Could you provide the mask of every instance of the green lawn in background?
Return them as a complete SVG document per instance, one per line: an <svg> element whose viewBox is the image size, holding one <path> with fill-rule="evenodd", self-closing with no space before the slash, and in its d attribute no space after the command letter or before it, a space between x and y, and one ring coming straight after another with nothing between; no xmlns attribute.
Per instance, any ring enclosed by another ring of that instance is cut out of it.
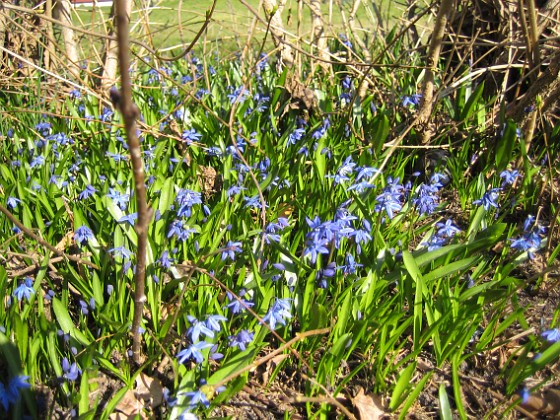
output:
<svg viewBox="0 0 560 420"><path fill-rule="evenodd" d="M141 3L137 1L133 10L132 23L132 38L153 45L160 50L174 49L178 51L185 44L190 43L202 26L207 12L213 3L209 0L192 1L162 0L153 2L148 9L141 7ZM219 0L211 22L201 40L205 42L207 49L220 50L221 56L228 52L237 51L245 45L254 17L253 13L238 0ZM288 0L283 15L285 30L292 34L291 41L295 40L298 35L302 37L304 42L312 39L312 28L310 11L305 5L302 9L302 20L298 26L298 1ZM335 1L323 3L323 9L326 35L332 37L345 32L344 22L350 13L351 2L342 2L340 7ZM110 8L95 9L81 7L76 10L75 23L95 33L108 33ZM365 6L361 6L356 16L356 26L363 35L372 35L378 28L378 21L369 2L364 2ZM383 16L389 16L393 19L400 14L403 6L393 1L383 1L377 6ZM262 43L266 32L266 26L259 22L253 38L253 46ZM247 4L264 16L258 0L247 0ZM270 48L272 43L268 35L266 47Z"/></svg>

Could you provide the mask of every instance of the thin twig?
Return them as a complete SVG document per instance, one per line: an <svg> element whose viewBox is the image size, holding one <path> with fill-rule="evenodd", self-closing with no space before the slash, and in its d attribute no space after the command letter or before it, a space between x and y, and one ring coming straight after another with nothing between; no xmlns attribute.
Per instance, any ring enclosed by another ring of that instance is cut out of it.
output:
<svg viewBox="0 0 560 420"><path fill-rule="evenodd" d="M328 334L331 330L330 328L324 328L322 329L312 330L299 333L296 334L296 337L285 343L277 349L263 357L229 375L217 383L213 385L216 388L227 383L245 372L250 371L270 360L287 349L292 350L292 346L299 341L301 341L306 338L312 336Z"/></svg>
<svg viewBox="0 0 560 420"><path fill-rule="evenodd" d="M132 99L132 88L129 70L129 20L127 12L127 0L117 0L115 17L117 33L119 66L121 77L121 91L112 90L111 95L113 102L119 109L123 117L131 158L134 179L138 218L135 228L137 235L137 262L134 280L135 285L134 294L134 312L132 326L132 345L133 361L138 364L142 363L140 326L141 324L144 305L146 300L145 291L145 280L147 245L147 234L151 213L148 208L146 199L145 178L140 145L137 133L136 120L139 115L139 111Z"/></svg>
<svg viewBox="0 0 560 420"><path fill-rule="evenodd" d="M22 224L10 211L0 204L0 211L26 235L36 241L40 245L46 248L52 252L57 255L65 258L65 259L89 266L95 269L100 269L97 265L91 262L76 256L67 254L59 250L55 247L38 236L29 229Z"/></svg>

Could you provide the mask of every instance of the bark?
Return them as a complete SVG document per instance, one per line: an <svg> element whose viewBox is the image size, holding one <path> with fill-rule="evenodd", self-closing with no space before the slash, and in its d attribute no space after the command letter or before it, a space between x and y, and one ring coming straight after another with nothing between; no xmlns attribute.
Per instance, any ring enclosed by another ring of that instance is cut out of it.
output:
<svg viewBox="0 0 560 420"><path fill-rule="evenodd" d="M53 17L61 22L60 28L68 61L68 69L74 78L79 78L79 56L74 35L74 32L72 28L71 9L70 0L57 0L53 8Z"/></svg>
<svg viewBox="0 0 560 420"><path fill-rule="evenodd" d="M422 88L422 100L418 114L418 130L422 144L428 144L433 131L429 124L434 102L434 86L435 74L439 60L442 43L448 19L453 8L454 0L442 0L435 22L427 57L426 62L426 70L424 81Z"/></svg>
<svg viewBox="0 0 560 420"><path fill-rule="evenodd" d="M117 80L118 58L118 41L115 39L108 41L105 54L104 68L101 80L101 86L102 90L107 91L113 86L114 86ZM126 11L126 18L129 23L132 7L132 0L115 0L111 10L111 16L114 23L112 28L117 28L116 2L120 1L124 2L124 6L123 11ZM114 29L112 29L109 35L115 37L116 34Z"/></svg>
<svg viewBox="0 0 560 420"><path fill-rule="evenodd" d="M308 4L312 15L313 39L313 43L317 49L318 57L322 60L317 63L328 73L331 69L330 64L325 61L330 61L330 56L325 33L324 24L321 9L321 0L310 0Z"/></svg>
<svg viewBox="0 0 560 420"><path fill-rule="evenodd" d="M9 35L7 25L7 21L5 13L7 13L7 10L2 10L2 6L0 4L0 46L4 47L7 43L8 37ZM6 65L5 61L7 57L2 53L0 56L0 68L2 68Z"/></svg>
<svg viewBox="0 0 560 420"><path fill-rule="evenodd" d="M543 114L554 107L558 102L558 93L560 85L560 52L558 52L550 58L549 63L545 70L541 73L536 81L532 83L521 99L517 102L509 106L507 112L507 116L522 125L525 125L531 114L528 110L532 107L539 108L539 111ZM541 102L540 106L537 102Z"/></svg>
<svg viewBox="0 0 560 420"><path fill-rule="evenodd" d="M354 37L353 41L355 42L363 56L366 63L372 63L372 56L369 50L361 37L359 35ZM358 34L355 27L355 16L361 4L361 0L354 0L351 12L348 19L348 24L351 34ZM359 87L358 94L360 98L364 98L367 93L369 85L368 80L364 77Z"/></svg>
<svg viewBox="0 0 560 420"><path fill-rule="evenodd" d="M282 20L282 12L285 6L286 0L281 0L278 2L275 0L263 0L263 6L267 19L270 23L270 31L272 35L275 46L280 49L280 55L279 66L285 66L292 67L294 63L295 59L294 51L286 41L285 37L286 37L284 26Z"/></svg>
<svg viewBox="0 0 560 420"><path fill-rule="evenodd" d="M120 93L115 87L111 91L111 98L115 107L119 109L123 117L131 158L135 188L135 192L138 214L138 220L135 226L137 237L136 269L134 279L135 284L134 295L134 312L132 326L132 349L134 362L139 365L144 361L142 353L142 338L141 329L144 305L146 301L145 288L146 259L148 242L147 237L148 227L152 216L146 200L145 175L142 158L142 153L137 133L136 121L139 116L139 111L132 98L132 86L129 71L129 38L130 0L116 0L114 19L117 35L118 62L121 75L121 88Z"/></svg>

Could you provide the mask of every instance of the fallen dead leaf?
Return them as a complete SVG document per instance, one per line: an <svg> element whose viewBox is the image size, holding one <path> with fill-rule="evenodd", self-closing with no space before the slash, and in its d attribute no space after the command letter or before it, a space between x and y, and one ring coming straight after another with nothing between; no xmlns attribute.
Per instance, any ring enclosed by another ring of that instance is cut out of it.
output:
<svg viewBox="0 0 560 420"><path fill-rule="evenodd" d="M287 354L279 354L271 359L266 363L266 367L262 375L262 383L266 385L268 382L271 374L276 367L284 360L290 356Z"/></svg>
<svg viewBox="0 0 560 420"><path fill-rule="evenodd" d="M115 412L110 415L109 418L111 420L131 420L137 417L134 416L139 415L141 419L146 419L146 417L142 412L143 403L137 399L133 391L132 390L128 390L115 409Z"/></svg>
<svg viewBox="0 0 560 420"><path fill-rule="evenodd" d="M357 409L360 420L375 420L382 419L386 412L383 409L380 397L375 395L366 395L362 387L356 396L357 397L352 398L352 402L355 408Z"/></svg>
<svg viewBox="0 0 560 420"><path fill-rule="evenodd" d="M137 376L136 381L136 386L134 394L137 399L146 403L144 404L152 407L156 407L162 404L163 400L163 387L161 383L157 378L153 378L147 375L142 372Z"/></svg>
<svg viewBox="0 0 560 420"><path fill-rule="evenodd" d="M560 416L560 390L554 389L549 389L537 392L530 395L526 403L521 406L534 415L540 416L544 415L557 417Z"/></svg>

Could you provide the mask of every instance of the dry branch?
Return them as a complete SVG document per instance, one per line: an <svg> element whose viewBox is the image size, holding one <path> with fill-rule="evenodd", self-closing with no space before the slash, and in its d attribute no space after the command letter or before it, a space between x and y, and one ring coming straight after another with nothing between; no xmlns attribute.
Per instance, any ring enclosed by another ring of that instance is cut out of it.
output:
<svg viewBox="0 0 560 420"><path fill-rule="evenodd" d="M138 217L135 227L137 235L136 269L134 279L135 283L134 296L134 313L132 325L132 337L133 341L132 348L134 362L138 364L142 363L141 344L142 335L140 330L145 300L145 280L147 249L147 234L150 216L146 198L145 178L141 150L137 132L136 120L139 116L139 111L132 98L132 86L129 71L129 28L130 0L116 0L115 16L118 44L118 61L121 77L121 90L119 94L115 88L111 92L111 98L114 104L120 111L123 117L132 162Z"/></svg>

